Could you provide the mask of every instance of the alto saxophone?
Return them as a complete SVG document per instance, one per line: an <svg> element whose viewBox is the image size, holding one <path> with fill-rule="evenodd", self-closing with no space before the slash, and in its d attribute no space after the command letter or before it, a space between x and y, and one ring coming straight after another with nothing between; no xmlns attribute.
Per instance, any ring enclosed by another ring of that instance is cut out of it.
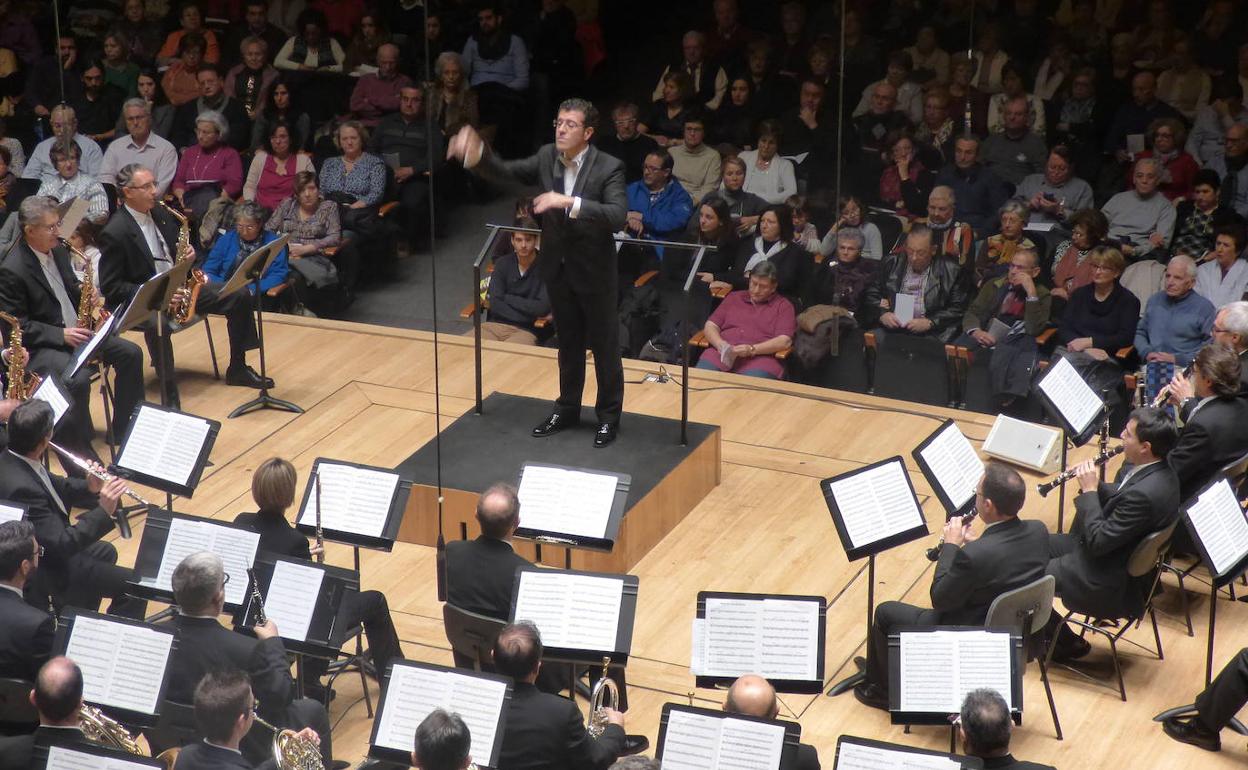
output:
<svg viewBox="0 0 1248 770"><path fill-rule="evenodd" d="M7 370L8 382L6 398L22 401L29 399L33 394L42 380L37 374L25 372L30 356L22 345L23 335L18 319L6 312L0 311L0 318L10 325L10 330L7 349L8 355Z"/></svg>
<svg viewBox="0 0 1248 770"><path fill-rule="evenodd" d="M61 239L62 244L70 251L72 255L83 263L83 275L78 306L77 323L78 327L94 331L98 330L110 315L96 299L93 261L89 257L75 247L67 240Z"/></svg>
<svg viewBox="0 0 1248 770"><path fill-rule="evenodd" d="M179 324L186 324L195 314L195 307L200 289L208 281L202 269L193 268L188 271L185 283L174 291L167 310L168 314ZM163 207L178 220L180 229L176 247L176 264L181 265L194 262L195 254L190 242L190 231L188 219L185 215L162 203Z"/></svg>

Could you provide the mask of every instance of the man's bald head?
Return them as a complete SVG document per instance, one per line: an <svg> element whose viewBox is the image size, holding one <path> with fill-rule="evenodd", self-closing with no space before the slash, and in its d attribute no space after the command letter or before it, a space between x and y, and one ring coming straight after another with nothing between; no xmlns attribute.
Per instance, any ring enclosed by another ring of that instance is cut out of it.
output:
<svg viewBox="0 0 1248 770"><path fill-rule="evenodd" d="M724 708L725 712L765 718L774 718L778 713L778 703L775 689L765 678L752 674L739 677L729 689Z"/></svg>
<svg viewBox="0 0 1248 770"><path fill-rule="evenodd" d="M69 721L76 723L78 711L82 702L83 682L81 670L72 660L64 656L52 657L39 671L36 680L33 701L43 723L56 724Z"/></svg>
<svg viewBox="0 0 1248 770"><path fill-rule="evenodd" d="M483 492L477 504L476 517L485 536L504 540L512 535L519 522L519 503L517 489L510 484L500 482L492 485Z"/></svg>

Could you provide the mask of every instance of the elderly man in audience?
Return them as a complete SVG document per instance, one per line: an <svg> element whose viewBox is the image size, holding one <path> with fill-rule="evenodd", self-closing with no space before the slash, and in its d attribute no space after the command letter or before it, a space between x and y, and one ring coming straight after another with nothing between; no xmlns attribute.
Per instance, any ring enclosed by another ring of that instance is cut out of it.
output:
<svg viewBox="0 0 1248 770"><path fill-rule="evenodd" d="M1168 104L1159 100L1156 95L1156 75L1148 71L1137 72L1131 82L1131 99L1119 107L1108 129L1104 135L1103 150L1108 155L1113 155L1122 164L1131 160L1128 143L1130 137L1138 137L1141 142L1147 134L1149 126L1158 118L1173 118L1182 120L1180 113Z"/></svg>
<svg viewBox="0 0 1248 770"><path fill-rule="evenodd" d="M652 102L662 99L666 76L673 71L684 72L690 79L693 101L708 110L717 110L728 88L729 79L725 70L718 62L706 60L706 36L700 31L690 31L685 33L682 39L682 57L679 62L666 66L660 76L651 96Z"/></svg>
<svg viewBox="0 0 1248 770"><path fill-rule="evenodd" d="M1246 232L1241 224L1220 225L1215 231L1212 259L1198 265L1195 292L1209 300L1216 307L1221 307L1231 302L1241 300L1248 289L1248 261L1241 259L1246 243Z"/></svg>
<svg viewBox="0 0 1248 770"><path fill-rule="evenodd" d="M864 312L869 312L885 331L877 331L877 341L882 343L884 334L900 333L934 338L946 342L954 337L967 306L965 283L961 278L959 265L951 259L936 255L932 230L923 225L914 225L906 236L905 254L892 254L882 262L876 280L867 290L864 297ZM907 295L908 318L898 314L900 295Z"/></svg>
<svg viewBox="0 0 1248 770"><path fill-rule="evenodd" d="M982 758L984 768L995 768L999 770L1056 770L1051 766L1014 759L1009 750L1012 726L1012 715L1002 695L995 690L978 689L967 693L963 701L957 724L963 753L968 756Z"/></svg>
<svg viewBox="0 0 1248 770"><path fill-rule="evenodd" d="M668 151L673 161L672 174L689 195L695 208L708 195L718 189L722 171L722 159L716 150L705 143L706 121L701 114L691 113L685 117L682 143L670 145Z"/></svg>
<svg viewBox="0 0 1248 770"><path fill-rule="evenodd" d="M195 75L199 88L199 96L178 107L174 115L170 140L176 147L185 149L195 144L200 117L207 111L213 111L220 115L227 124L227 129L222 135L222 139L239 152L247 149L250 136L250 122L242 103L225 92L223 79L216 65L204 63Z"/></svg>
<svg viewBox="0 0 1248 770"><path fill-rule="evenodd" d="M975 507L985 528L977 537L972 535L972 522L956 515L946 522L930 591L932 610L894 601L885 602L877 606L869 636L865 667L866 681L854 688L855 697L865 705L883 710L888 709L889 677L888 653L889 639L897 627L911 625L982 625L992 601L1001 594L1028 584L1043 576L1047 560L1048 531L1042 521L1020 519L1018 515L1025 501L1026 487L1021 476L1008 466L994 461L988 463L976 488Z"/></svg>
<svg viewBox="0 0 1248 770"><path fill-rule="evenodd" d="M501 255L493 261L494 268L489 279L488 296L489 300L485 319L481 326L482 338L519 344L536 345L538 341L537 320L550 316L551 306L544 284L532 270L537 254L539 235L514 231L511 235L512 253ZM516 221L519 226L540 229L540 224L531 218L525 217Z"/></svg>
<svg viewBox="0 0 1248 770"><path fill-rule="evenodd" d="M1030 113L1028 101L1025 97L1017 97L1006 102L1003 112L1003 131L989 135L983 142L982 157L985 166L1000 178L1016 186L1028 175L1040 171L1044 164L1047 152L1044 138L1032 130L1029 117Z"/></svg>
<svg viewBox="0 0 1248 770"><path fill-rule="evenodd" d="M779 703L774 686L764 677L754 674L748 674L737 678L729 688L723 707L724 712L774 720L779 717ZM817 749L811 744L799 743L794 764L786 766L792 770L819 770L820 766Z"/></svg>
<svg viewBox="0 0 1248 770"><path fill-rule="evenodd" d="M420 770L467 770L474 766L471 755L471 736L469 728L459 714L436 708L426 716L416 728L411 759L412 765Z"/></svg>
<svg viewBox="0 0 1248 770"><path fill-rule="evenodd" d="M710 316L704 327L708 348L698 361L697 368L732 372L754 377L780 379L783 375L783 365L774 355L790 346L796 333L796 316L792 303L778 292L778 271L772 262L764 260L751 267L747 291L731 292Z"/></svg>
<svg viewBox="0 0 1248 770"><path fill-rule="evenodd" d="M979 162L980 140L972 135L965 135L958 138L955 143L953 163L947 165L939 172L935 181L937 186L947 186L954 191L956 198L956 215L958 220L968 223L977 233L990 232L995 226L998 209L1010 195L1009 186L992 171Z"/></svg>
<svg viewBox="0 0 1248 770"><path fill-rule="evenodd" d="M596 146L602 151L620 160L625 166L626 182L631 183L641 179L643 166L646 155L658 148L658 144L652 137L642 134L639 130L639 108L634 102L622 102L613 109L611 114L614 132L604 131L594 137Z"/></svg>
<svg viewBox="0 0 1248 770"><path fill-rule="evenodd" d="M409 247L418 251L426 249L433 233L429 233L429 200L432 176L437 173L445 157L444 138L435 125L431 133L427 133L424 115L426 94L423 88L410 82L399 88L398 111L380 119L370 139L370 150L382 158L397 158L397 166L393 171L393 177L398 189L398 199L408 226ZM440 230L442 206L434 206L434 215L439 221L434 230ZM435 166L428 165L431 157Z"/></svg>
<svg viewBox="0 0 1248 770"><path fill-rule="evenodd" d="M1134 345L1141 358L1147 362L1159 362L1184 366L1191 362L1196 353L1209 339L1216 311L1214 305L1206 298L1194 291L1197 277L1197 267L1190 257L1176 255L1166 266L1163 289L1149 298L1134 337Z"/></svg>
<svg viewBox="0 0 1248 770"><path fill-rule="evenodd" d="M77 131L77 120L73 108L61 103L52 109L50 119L51 128L53 135L37 144L31 154L22 173L22 178L53 182L58 175L57 169L49 156L54 143L72 140L80 147L82 154L79 166L89 177L96 178L104 158L98 143Z"/></svg>
<svg viewBox="0 0 1248 770"><path fill-rule="evenodd" d="M1026 202L1031 212L1030 222L1045 224L1065 224L1073 213L1093 206L1093 191L1087 182L1073 175L1073 160L1070 150L1064 145L1057 145L1050 150L1043 172L1031 174L1023 178L1016 189L1015 196Z"/></svg>
<svg viewBox="0 0 1248 770"><path fill-rule="evenodd" d="M1236 352L1241 362L1240 389L1241 395L1248 394L1248 301L1240 301L1230 302L1221 308L1216 315L1212 331L1213 341L1231 348Z"/></svg>
<svg viewBox="0 0 1248 770"><path fill-rule="evenodd" d="M1116 194L1101 209L1109 221L1109 239L1119 241L1124 255L1134 261L1161 257L1172 236L1176 219L1175 208L1158 189L1160 174L1157 160L1149 158L1136 161L1133 174L1133 189Z"/></svg>
<svg viewBox="0 0 1248 770"><path fill-rule="evenodd" d="M973 228L968 224L955 219L957 204L956 194L953 188L945 185L937 185L928 196L927 215L926 220L919 220L931 230L938 245L937 250L938 256L951 259L964 269L969 267L975 235ZM904 249L904 242L900 246Z"/></svg>
<svg viewBox="0 0 1248 770"><path fill-rule="evenodd" d="M1248 217L1248 125L1236 123L1227 130L1224 151L1216 154L1207 164L1209 168L1217 173L1221 179L1219 194L1220 203L1232 209L1241 217Z"/></svg>
<svg viewBox="0 0 1248 770"><path fill-rule="evenodd" d="M414 85L411 79L398 71L400 52L398 46L387 43L378 47L376 56L377 72L363 75L358 80L351 94L349 105L351 111L361 123L370 128L376 127L382 118L399 110L402 90Z"/></svg>
<svg viewBox="0 0 1248 770"><path fill-rule="evenodd" d="M909 121L904 112L897 109L898 89L887 80L876 83L871 93L868 110L852 119L852 127L857 143L856 158L853 163L872 179L878 178L881 154L887 149L886 142L890 134L909 128Z"/></svg>
<svg viewBox="0 0 1248 770"><path fill-rule="evenodd" d="M36 194L53 198L61 204L80 197L88 203L87 218L95 224L101 224L108 218L109 212L107 197L101 183L80 171L81 147L75 143L68 142L55 144L50 151L50 157L57 171L57 176L52 180L43 180Z"/></svg>
<svg viewBox="0 0 1248 770"><path fill-rule="evenodd" d="M122 113L127 133L111 142L104 154L97 179L100 183L116 184L118 171L128 165L138 164L153 170L156 177L157 195L162 197L168 189L176 172L178 160L177 152L170 141L153 133L151 105L144 99L136 97L128 100L123 104Z"/></svg>
<svg viewBox="0 0 1248 770"><path fill-rule="evenodd" d="M1243 102L1244 91L1239 81L1234 78L1223 77L1215 81L1212 88L1210 103L1198 108L1192 128L1188 135L1185 146L1186 151L1200 164L1207 167L1216 157L1224 152L1226 133L1232 125L1248 125L1248 111Z"/></svg>
<svg viewBox="0 0 1248 770"><path fill-rule="evenodd" d="M1218 174L1210 169L1199 169L1193 179L1191 198L1179 203L1176 208L1175 234L1170 248L1172 254L1187 254L1199 263L1211 259L1215 243L1215 229L1225 225L1242 224L1244 220L1232 209L1219 201L1220 179Z"/></svg>

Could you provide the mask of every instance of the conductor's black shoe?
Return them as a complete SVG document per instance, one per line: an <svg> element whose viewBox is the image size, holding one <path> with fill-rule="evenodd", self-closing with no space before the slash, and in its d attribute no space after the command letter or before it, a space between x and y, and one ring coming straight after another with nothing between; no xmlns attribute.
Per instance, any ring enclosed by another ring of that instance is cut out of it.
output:
<svg viewBox="0 0 1248 770"><path fill-rule="evenodd" d="M1218 733L1208 729L1195 718L1185 720L1177 717L1172 717L1163 721L1163 729L1166 734L1178 741L1196 746L1209 751L1220 751L1220 737Z"/></svg>
<svg viewBox="0 0 1248 770"><path fill-rule="evenodd" d="M594 443L594 448L603 448L614 442L618 434L619 427L617 423L600 423L595 434Z"/></svg>
<svg viewBox="0 0 1248 770"><path fill-rule="evenodd" d="M623 751L622 749L621 756L629 756L641 753L645 751L649 748L650 744L648 737L644 735L626 735Z"/></svg>
<svg viewBox="0 0 1248 770"><path fill-rule="evenodd" d="M556 412L550 415L544 422L533 428L532 433L532 437L545 437L553 435L565 429L573 427L579 424L579 417L573 415Z"/></svg>
<svg viewBox="0 0 1248 770"><path fill-rule="evenodd" d="M261 389L274 388L274 381L270 378L263 378L251 367L247 365L228 367L226 374L226 384L233 386L243 386Z"/></svg>
<svg viewBox="0 0 1248 770"><path fill-rule="evenodd" d="M854 687L854 695L857 700L866 706L884 711L888 711L888 694L884 689L875 683L868 682L864 682Z"/></svg>

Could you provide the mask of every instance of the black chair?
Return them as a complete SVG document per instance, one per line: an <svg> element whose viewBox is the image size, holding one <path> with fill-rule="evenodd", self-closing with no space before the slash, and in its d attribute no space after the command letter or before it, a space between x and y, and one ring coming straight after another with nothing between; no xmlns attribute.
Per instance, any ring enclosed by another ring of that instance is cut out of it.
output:
<svg viewBox="0 0 1248 770"><path fill-rule="evenodd" d="M166 700L161 704L159 717L156 724L143 732L147 740L153 757L169 749L176 749L199 740L194 715L193 705Z"/></svg>
<svg viewBox="0 0 1248 770"><path fill-rule="evenodd" d="M369 674L379 679L385 672L376 672L365 654L363 646L364 627L361 623L347 631L343 643L354 639L355 643L353 653L330 663L327 669L327 678L325 686L325 705L328 710L330 693L337 678L346 673L359 673L368 717L372 718L374 714L368 682Z"/></svg>
<svg viewBox="0 0 1248 770"><path fill-rule="evenodd" d="M484 666L490 665L492 660L492 650L496 637L505 625L505 621L468 611L445 602L443 606L444 625L448 640L457 659L471 660L473 670L482 671Z"/></svg>
<svg viewBox="0 0 1248 770"><path fill-rule="evenodd" d="M31 732L39 723L38 713L28 698L34 686L30 681L14 678L0 678L0 723L13 732Z"/></svg>

